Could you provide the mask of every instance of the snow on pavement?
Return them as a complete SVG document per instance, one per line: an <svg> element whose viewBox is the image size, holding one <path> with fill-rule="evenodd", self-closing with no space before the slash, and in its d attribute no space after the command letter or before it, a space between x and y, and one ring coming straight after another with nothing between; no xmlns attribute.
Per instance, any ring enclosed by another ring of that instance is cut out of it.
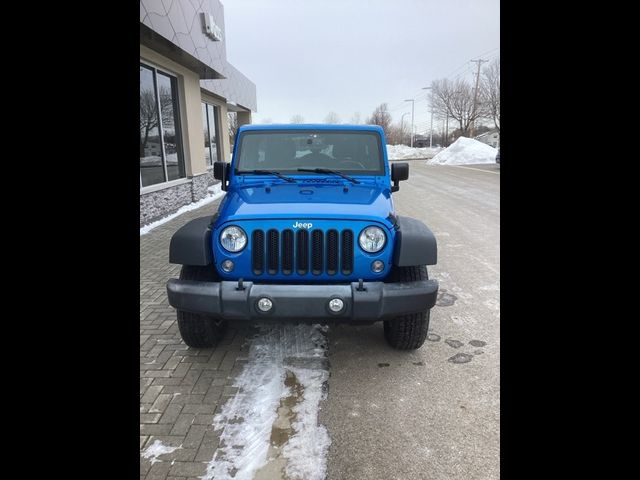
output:
<svg viewBox="0 0 640 480"><path fill-rule="evenodd" d="M443 149L441 148L414 148L404 145L387 145L388 160L409 159L430 159Z"/></svg>
<svg viewBox="0 0 640 480"><path fill-rule="evenodd" d="M498 150L488 145L476 140L465 137L459 137L455 142L426 162L429 165L457 165L480 164L487 164L496 163L495 160Z"/></svg>
<svg viewBox="0 0 640 480"><path fill-rule="evenodd" d="M145 458L149 458L152 465L153 464L160 461L157 457L164 454L171 453L177 449L182 447L171 447L163 445L160 440L157 440L145 450L142 455Z"/></svg>
<svg viewBox="0 0 640 480"><path fill-rule="evenodd" d="M326 460L330 441L326 427L317 424L319 404L325 395L323 387L329 376L326 354L327 339L325 333L328 329L319 325L259 325L259 332L251 341L248 360L243 370L234 383L239 389L237 394L225 404L214 418L214 428L220 431L220 444L203 477L204 480L221 479L248 480L254 478L280 478L282 471L292 480L323 480L326 473Z"/></svg>
<svg viewBox="0 0 640 480"><path fill-rule="evenodd" d="M140 236L145 235L155 228L171 220L184 213L197 209L222 197L226 192L221 190L220 183L209 188L213 193L198 201L184 206L178 209L176 212L140 228Z"/></svg>

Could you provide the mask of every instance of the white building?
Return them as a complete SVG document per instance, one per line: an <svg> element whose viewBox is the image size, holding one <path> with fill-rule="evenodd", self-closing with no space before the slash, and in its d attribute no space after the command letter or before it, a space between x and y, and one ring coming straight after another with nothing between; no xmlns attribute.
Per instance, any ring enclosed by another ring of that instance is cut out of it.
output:
<svg viewBox="0 0 640 480"><path fill-rule="evenodd" d="M474 137L474 139L486 144L495 148L499 148L500 144L500 132L496 129L491 131L490 131Z"/></svg>

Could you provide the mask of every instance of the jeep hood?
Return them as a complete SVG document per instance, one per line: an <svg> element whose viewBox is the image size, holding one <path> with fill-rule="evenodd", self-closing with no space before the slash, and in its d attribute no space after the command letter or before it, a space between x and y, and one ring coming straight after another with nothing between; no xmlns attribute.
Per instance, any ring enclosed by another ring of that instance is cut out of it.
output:
<svg viewBox="0 0 640 480"><path fill-rule="evenodd" d="M334 184L283 183L268 185L263 184L242 186L228 191L220 205L219 212L219 221L229 221L257 219L262 220L270 218L276 219L289 218L303 221L312 218L327 218L343 219L348 218L384 221L394 210L389 188L373 184L358 184L354 185Z"/></svg>

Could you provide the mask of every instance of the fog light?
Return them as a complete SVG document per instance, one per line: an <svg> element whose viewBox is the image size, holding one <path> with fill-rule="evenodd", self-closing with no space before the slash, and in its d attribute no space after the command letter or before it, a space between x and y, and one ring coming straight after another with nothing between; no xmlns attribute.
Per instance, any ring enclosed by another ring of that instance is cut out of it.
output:
<svg viewBox="0 0 640 480"><path fill-rule="evenodd" d="M233 261L229 260L224 260L226 261L222 262L222 269L226 272L230 272L233 270L234 266L234 265Z"/></svg>
<svg viewBox="0 0 640 480"><path fill-rule="evenodd" d="M263 312L268 312L273 307L273 303L272 302L269 298L263 297L258 300L257 305L258 309Z"/></svg>
<svg viewBox="0 0 640 480"><path fill-rule="evenodd" d="M377 273L381 272L384 268L384 264L382 261L378 260L372 262L371 267L373 272Z"/></svg>
<svg viewBox="0 0 640 480"><path fill-rule="evenodd" d="M343 309L344 305L344 301L338 298L335 298L329 301L329 309L333 312L339 312Z"/></svg>

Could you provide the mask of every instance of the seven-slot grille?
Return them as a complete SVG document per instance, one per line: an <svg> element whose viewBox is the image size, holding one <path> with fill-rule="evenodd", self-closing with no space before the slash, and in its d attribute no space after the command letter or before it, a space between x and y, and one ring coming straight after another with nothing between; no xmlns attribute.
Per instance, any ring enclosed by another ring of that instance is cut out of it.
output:
<svg viewBox="0 0 640 480"><path fill-rule="evenodd" d="M317 229L311 231L305 230L294 231L290 229L279 231L275 229L266 230L254 230L252 234L252 267L254 275L260 275L266 272L270 275L282 274L289 275L295 272L299 275L320 275L325 272L329 275L334 275L339 272L346 276L353 272L354 250L354 235L352 231L347 229L340 231L333 229L325 231Z"/></svg>

